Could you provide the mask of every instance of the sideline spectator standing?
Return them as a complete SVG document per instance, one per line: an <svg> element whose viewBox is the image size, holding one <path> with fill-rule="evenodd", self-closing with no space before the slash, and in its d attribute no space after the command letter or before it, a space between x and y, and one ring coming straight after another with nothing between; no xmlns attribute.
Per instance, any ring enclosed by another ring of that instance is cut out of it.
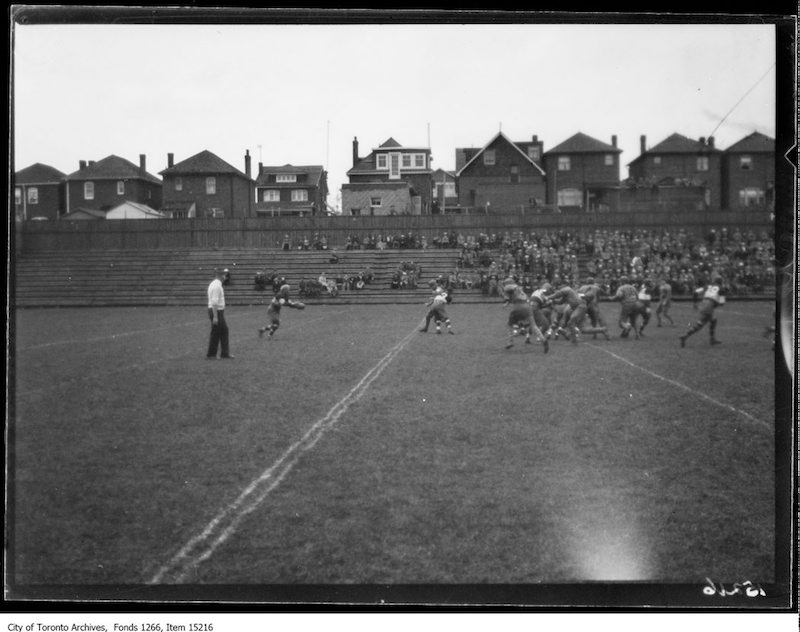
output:
<svg viewBox="0 0 800 632"><path fill-rule="evenodd" d="M214 268L215 279L210 282L207 292L208 300L208 312L211 323L211 328L207 355L207 359L216 359L217 351L221 349L221 359L231 359L235 356L229 354L229 332L225 317L225 301L222 281L224 277L224 269Z"/></svg>

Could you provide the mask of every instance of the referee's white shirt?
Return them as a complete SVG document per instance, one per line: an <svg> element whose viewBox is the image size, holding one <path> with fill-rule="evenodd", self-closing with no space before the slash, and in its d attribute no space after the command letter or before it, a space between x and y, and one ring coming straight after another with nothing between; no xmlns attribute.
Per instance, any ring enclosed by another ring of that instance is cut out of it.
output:
<svg viewBox="0 0 800 632"><path fill-rule="evenodd" d="M215 279L208 285L208 308L216 307L219 310L224 310L225 308L224 290L220 279Z"/></svg>

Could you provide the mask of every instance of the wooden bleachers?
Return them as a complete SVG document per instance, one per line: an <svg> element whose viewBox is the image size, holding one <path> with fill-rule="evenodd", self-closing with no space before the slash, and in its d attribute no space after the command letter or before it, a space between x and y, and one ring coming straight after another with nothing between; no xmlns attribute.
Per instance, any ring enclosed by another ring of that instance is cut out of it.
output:
<svg viewBox="0 0 800 632"><path fill-rule="evenodd" d="M335 264L330 263L330 251L282 251L278 250L221 248L201 250L148 250L48 251L18 257L15 261L13 295L16 307L121 306L196 305L204 303L206 289L216 267L229 268L233 282L226 287L226 301L232 305L264 304L272 298L271 288L264 291L257 289L254 279L257 272L276 273L285 277L292 287L292 297L314 304L383 303L423 303L431 293L427 283L440 274L447 274L456 267L458 251L453 249L413 250L363 250L337 251L341 260ZM374 275L372 283L359 290L343 290L336 296L302 297L297 293L301 279L316 280L322 271L331 279L341 274L357 274L368 266ZM390 289L390 278L401 262L412 261L421 266L420 286L415 290ZM477 290L460 290L459 300L480 302L487 299Z"/></svg>

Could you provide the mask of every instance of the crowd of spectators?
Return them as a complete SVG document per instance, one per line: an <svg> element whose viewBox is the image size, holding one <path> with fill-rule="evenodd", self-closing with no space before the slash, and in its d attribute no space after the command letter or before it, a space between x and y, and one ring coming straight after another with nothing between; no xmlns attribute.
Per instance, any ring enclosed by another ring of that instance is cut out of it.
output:
<svg viewBox="0 0 800 632"><path fill-rule="evenodd" d="M713 228L703 235L684 229L587 230L583 231L553 230L526 233L518 232L464 234L459 231L445 231L430 239L419 233L347 235L344 250L365 249L411 249L446 248L459 250L457 269L444 276L454 288L479 288L491 294L504 278L515 276L526 286L535 288L541 281L581 283L590 275L610 292L614 292L622 275L652 284L664 279L671 284L676 295L687 295L713 274L719 274L734 294L759 293L775 284L774 235L747 229ZM412 268L397 270L390 283L392 287L414 287L421 278L421 271L415 270L413 262L404 262L400 268L410 263ZM296 248L328 250L327 236L314 234L313 238L302 238ZM284 241L292 246L287 235Z"/></svg>

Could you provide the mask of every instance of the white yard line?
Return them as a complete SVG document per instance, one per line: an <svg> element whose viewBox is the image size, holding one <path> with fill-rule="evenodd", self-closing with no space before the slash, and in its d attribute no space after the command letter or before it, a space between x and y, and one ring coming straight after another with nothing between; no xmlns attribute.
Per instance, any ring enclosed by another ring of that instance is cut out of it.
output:
<svg viewBox="0 0 800 632"><path fill-rule="evenodd" d="M325 416L315 422L301 438L286 449L282 455L259 476L248 485L234 501L220 511L199 534L193 537L150 579L149 584L172 583L181 583L192 570L212 555L235 531L242 519L257 508L265 499L285 478L303 454L313 448L326 432L336 424L349 407L360 399L372 383L417 334L421 322L416 327L382 357L361 379L351 390L330 409Z"/></svg>
<svg viewBox="0 0 800 632"><path fill-rule="evenodd" d="M754 417L748 413L733 406L717 400L702 392L687 386L677 381L667 378L636 364L625 358L599 345L587 342L586 344L607 354L622 362L647 374L659 380L672 385L690 393L708 402L744 417L755 424L771 429L774 428L772 424L763 420Z"/></svg>

